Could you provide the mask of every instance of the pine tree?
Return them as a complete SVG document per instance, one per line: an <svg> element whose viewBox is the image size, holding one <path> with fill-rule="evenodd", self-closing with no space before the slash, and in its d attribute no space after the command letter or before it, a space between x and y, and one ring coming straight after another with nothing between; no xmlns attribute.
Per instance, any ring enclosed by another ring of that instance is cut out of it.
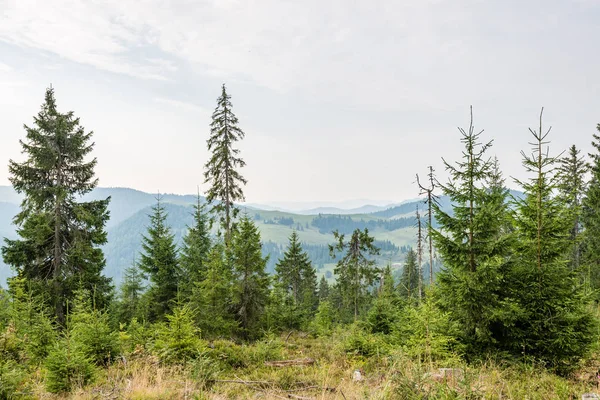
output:
<svg viewBox="0 0 600 400"><path fill-rule="evenodd" d="M382 275L380 287L373 305L369 311L367 317L367 323L372 333L378 333L389 334L392 330L394 323L398 316L397 299L397 294L395 289L395 285L391 270L389 263L384 270Z"/></svg>
<svg viewBox="0 0 600 400"><path fill-rule="evenodd" d="M183 239L183 246L180 253L181 275L180 279L182 283L182 293L184 297L189 297L196 283L203 281L206 275L206 260L210 250L211 242L209 228L209 222L199 195L198 196L197 203L194 207L194 225L190 227L187 234Z"/></svg>
<svg viewBox="0 0 600 400"><path fill-rule="evenodd" d="M588 351L594 334L594 320L586 306L586 301L576 279L576 273L569 268L565 255L570 245L570 235L573 228L571 214L562 197L554 195L557 185L555 173L557 158L548 156L546 139L551 129L544 133L541 110L539 131L529 129L534 138L531 157L522 152L524 168L534 176L526 181L518 181L525 193L525 198L517 202L515 223L518 237L518 258L508 286L511 290L514 303L513 316L505 345L513 354L531 356L546 363L551 367L562 370L574 367L579 359Z"/></svg>
<svg viewBox="0 0 600 400"><path fill-rule="evenodd" d="M298 309L299 313L303 319L307 318L316 309L317 303L316 291L317 287L316 272L312 265L307 253L303 251L296 232L294 230L289 239L289 244L284 256L275 266L276 278L284 290L292 296L293 303Z"/></svg>
<svg viewBox="0 0 600 400"><path fill-rule="evenodd" d="M167 214L164 207L161 203L161 198L159 194L156 199L158 203L152 207L150 218L150 225L147 229L147 235L142 236L142 246L143 250L139 264L139 268L150 280L151 284L147 293L149 308L146 313L150 321L161 319L170 311L172 306L171 302L176 299L178 291L178 283L179 271L177 250L173 235L166 223Z"/></svg>
<svg viewBox="0 0 600 400"><path fill-rule="evenodd" d="M318 287L318 296L319 302L321 302L327 300L329 296L329 292L330 290L329 285L325 277L326 276L322 276Z"/></svg>
<svg viewBox="0 0 600 400"><path fill-rule="evenodd" d="M31 287L52 305L59 323L65 324L65 303L73 299L73 291L80 282L93 294L95 303L99 308L108 305L111 287L110 280L101 274L106 262L100 247L107 242L105 225L109 217L107 209L110 199L85 202L77 202L78 198L96 188L98 181L93 177L97 159L86 160L93 149L92 132L87 133L72 112L64 113L58 112L53 88L48 88L42 109L34 120L34 127L25 126L26 140L20 142L27 159L21 163L11 160L9 166L10 180L15 190L24 195L20 211L14 219L20 239L6 240L2 250L4 261L15 269L17 276L31 281Z"/></svg>
<svg viewBox="0 0 600 400"><path fill-rule="evenodd" d="M232 272L225 260L225 251L222 243L216 243L211 249L208 255L206 264L207 269L205 279L196 283L196 288L192 297L192 304L194 305L199 327L206 337L230 336L234 330L236 325L232 311L231 313L233 299L232 298Z"/></svg>
<svg viewBox="0 0 600 400"><path fill-rule="evenodd" d="M589 155L591 161L590 165L591 179L585 192L585 196L582 202L582 221L584 229L584 237L582 247L583 257L587 276L586 280L589 287L596 289L600 288L600 124L597 125L598 134L594 134L592 144L596 152Z"/></svg>
<svg viewBox="0 0 600 400"><path fill-rule="evenodd" d="M584 195L586 183L585 176L588 171L588 167L584 159L574 144L568 149L568 155L559 160L558 177L558 191L571 215L571 231L570 235L571 249L570 265L572 269L579 269L581 256L580 242L582 210L582 199Z"/></svg>
<svg viewBox="0 0 600 400"><path fill-rule="evenodd" d="M211 211L219 215L220 223L224 231L225 245L229 247L234 227L234 221L239 211L234 202L239 201L244 201L242 186L247 183L246 179L239 173L238 169L245 166L244 160L239 157L239 150L233 147L236 142L244 138L245 134L238 126L238 120L232 111L231 96L227 94L225 86L223 84L221 96L217 100L217 106L212 116L211 130L210 137L207 142L209 151L213 154L205 166L205 182L211 185L207 193L206 200L213 205Z"/></svg>
<svg viewBox="0 0 600 400"><path fill-rule="evenodd" d="M143 282L143 275L134 261L134 264L124 270L123 280L120 287L118 310L118 318L119 322L128 323L134 318L138 318L142 317L141 312L141 298L145 288Z"/></svg>
<svg viewBox="0 0 600 400"><path fill-rule="evenodd" d="M234 280L234 307L243 338L248 339L256 334L268 297L269 277L265 270L268 259L263 257L261 250L262 246L259 232L254 222L244 215L239 222L239 230L235 231L232 242L232 257Z"/></svg>
<svg viewBox="0 0 600 400"><path fill-rule="evenodd" d="M367 258L368 256L379 255L379 249L373 244L374 238L369 235L368 228L363 231L356 229L348 242L344 242L345 236L337 231L333 232L336 243L329 246L331 258L335 258L335 252L339 252L346 251L346 253L338 262L334 270L335 275L336 274L341 296L342 304L346 311L350 311L354 316L354 320L357 320L359 315L367 305L368 293L368 289L373 283L379 272L375 265L375 260Z"/></svg>
<svg viewBox="0 0 600 400"><path fill-rule="evenodd" d="M419 294L418 290L420 280L421 282L420 272L417 265L417 256L415 251L411 248L410 248L406 256L404 265L400 281L398 285L398 291L400 295L405 298L412 298L419 299Z"/></svg>
<svg viewBox="0 0 600 400"><path fill-rule="evenodd" d="M482 143L478 142L483 131L475 132L471 107L471 119L468 131L459 128L464 146L462 159L454 164L443 160L450 177L449 182L441 187L444 194L449 197L452 207L452 213L445 212L439 204L434 203L433 207L440 229L431 231L436 247L441 255L446 268L437 275L441 298L441 305L463 329L461 340L466 346L467 356L476 355L491 349L499 333L497 327L502 324L497 320L504 306L502 301L503 277L502 273L509 249L509 242L506 236L502 234L505 226L505 208L498 205L506 202L504 198L486 187L493 170L493 161L485 155L493 142Z"/></svg>

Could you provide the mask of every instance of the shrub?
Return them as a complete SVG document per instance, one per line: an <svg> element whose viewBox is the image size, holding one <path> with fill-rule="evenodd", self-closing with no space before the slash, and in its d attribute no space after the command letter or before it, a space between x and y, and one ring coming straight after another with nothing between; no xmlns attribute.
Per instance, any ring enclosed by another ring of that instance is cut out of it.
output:
<svg viewBox="0 0 600 400"><path fill-rule="evenodd" d="M334 325L335 315L335 311L329 301L320 302L314 319L310 326L311 331L318 336L327 336L331 334L332 329Z"/></svg>
<svg viewBox="0 0 600 400"><path fill-rule="evenodd" d="M355 323L351 327L348 335L343 342L344 351L349 354L367 357L377 356L387 354L390 346L384 341L381 335L371 334L363 330L359 325Z"/></svg>
<svg viewBox="0 0 600 400"><path fill-rule="evenodd" d="M97 365L107 365L120 354L119 337L118 332L113 331L110 327L108 314L97 310L92 310L88 307L82 304L77 304L71 318L70 333L73 341L80 350L93 362Z"/></svg>
<svg viewBox="0 0 600 400"><path fill-rule="evenodd" d="M124 326L121 326L121 330L119 333L119 337L121 352L130 354L136 352L140 349L145 349L150 339L152 331L148 329L147 325L138 322L137 318L133 318L125 330L123 330Z"/></svg>
<svg viewBox="0 0 600 400"><path fill-rule="evenodd" d="M5 399L9 400L22 398L26 398L27 395L26 390L26 379L27 375L26 373L19 364L12 360L0 359L0 399Z"/></svg>
<svg viewBox="0 0 600 400"><path fill-rule="evenodd" d="M45 366L47 370L46 379L46 387L49 392L54 393L61 393L68 392L77 387L82 387L93 381L95 373L95 369L91 359L87 357L85 353L73 343L68 335L61 342L57 343L46 359Z"/></svg>
<svg viewBox="0 0 600 400"><path fill-rule="evenodd" d="M200 356L190 362L190 374L195 383L199 385L202 388L206 388L210 387L220 372L221 372L218 366L218 363L208 357L206 353L202 353Z"/></svg>
<svg viewBox="0 0 600 400"><path fill-rule="evenodd" d="M401 345L406 354L423 362L432 362L438 360L445 360L451 358L455 358L456 354L452 352L452 348L456 349L456 343L457 327L450 319L448 314L441 311L437 306L434 299L430 296L420 304L416 305L408 304L404 309L399 320L394 327L393 334L396 342Z"/></svg>
<svg viewBox="0 0 600 400"><path fill-rule="evenodd" d="M154 345L154 351L161 361L167 363L177 363L186 362L199 356L201 350L205 348L204 343L199 336L199 331L194 324L193 314L188 305L176 307L171 314L167 316L167 323L159 324L157 335Z"/></svg>

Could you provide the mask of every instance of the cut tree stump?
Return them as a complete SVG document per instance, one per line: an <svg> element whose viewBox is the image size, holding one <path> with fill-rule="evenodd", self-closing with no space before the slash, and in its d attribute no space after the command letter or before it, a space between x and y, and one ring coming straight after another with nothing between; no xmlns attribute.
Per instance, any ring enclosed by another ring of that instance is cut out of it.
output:
<svg viewBox="0 0 600 400"><path fill-rule="evenodd" d="M265 366L279 367L296 366L302 366L313 365L315 362L315 360L311 358L306 358L304 359L287 360L273 361L268 361L264 362Z"/></svg>

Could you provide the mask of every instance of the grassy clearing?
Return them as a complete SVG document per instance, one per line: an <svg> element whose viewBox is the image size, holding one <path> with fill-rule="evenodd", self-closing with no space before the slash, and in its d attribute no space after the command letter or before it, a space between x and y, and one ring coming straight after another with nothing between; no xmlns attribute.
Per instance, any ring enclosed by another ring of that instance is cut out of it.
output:
<svg viewBox="0 0 600 400"><path fill-rule="evenodd" d="M51 395L44 390L44 370L32 374L28 385L30 398L49 399L245 399L249 398L272 399L521 399L579 399L583 393L598 392L595 374L600 365L596 359L590 360L569 377L559 377L539 367L525 364L500 365L491 360L478 365L469 366L450 354L446 359L424 363L408 356L399 348L390 348L375 338L369 338L373 345L367 353L348 344L352 333L347 330L339 330L332 337L316 338L297 332L276 337L272 336L251 345L240 345L227 340L214 341L201 350L203 356L184 365L162 365L156 357L140 348L120 359L107 368L99 371L94 384L76 390L69 395ZM298 359L311 358L316 362L311 366L265 367L265 361ZM462 368L456 376L440 377L439 367ZM365 380L355 382L352 376L358 368Z"/></svg>

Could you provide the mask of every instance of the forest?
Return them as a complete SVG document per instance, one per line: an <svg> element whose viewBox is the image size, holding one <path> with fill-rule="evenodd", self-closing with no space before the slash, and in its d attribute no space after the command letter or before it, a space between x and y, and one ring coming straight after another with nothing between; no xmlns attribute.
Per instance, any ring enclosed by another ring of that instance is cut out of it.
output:
<svg viewBox="0 0 600 400"><path fill-rule="evenodd" d="M18 236L4 239L1 255L14 274L0 291L0 399L60 398L93 399L194 399L256 398L273 399L521 399L576 398L598 391L600 368L598 291L600 284L600 125L590 128L592 153L585 155L574 145L564 150L551 148L552 130L544 124L542 109L521 145L522 167L529 177L521 181L503 176L501 162L493 154L493 139L475 127L472 107L467 127L457 129L462 153L445 155L443 163L449 179L442 183L428 164L420 166L414 193L425 199L416 210L403 205L373 214L401 217L384 221L322 214L309 223L324 233L336 228L329 246L302 243L298 234L309 226L290 217L264 218L260 212L240 212L247 181L242 173L245 163L238 145L246 136L233 110L231 96L223 84L205 141L210 154L201 172L208 189L193 208L193 220L179 245L168 222L164 199L157 195L142 241L142 251L123 272L118 286L105 273L109 198L85 198L98 184L92 132L85 129L74 112L60 112L53 87L46 90L42 108L25 130L21 144L24 161L8 163L11 185L24 198L14 218ZM416 226L415 248L374 238L373 229L388 230ZM286 247L262 239L256 221L289 227L289 241ZM400 273L393 273L389 255L401 255L404 260ZM335 263L331 279L316 274L327 263Z"/></svg>

